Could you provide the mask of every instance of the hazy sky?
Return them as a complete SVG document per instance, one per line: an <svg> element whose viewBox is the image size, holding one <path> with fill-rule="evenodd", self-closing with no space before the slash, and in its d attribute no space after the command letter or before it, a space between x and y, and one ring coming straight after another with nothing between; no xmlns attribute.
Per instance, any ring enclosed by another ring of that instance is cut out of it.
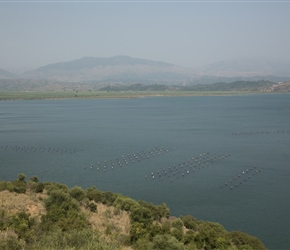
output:
<svg viewBox="0 0 290 250"><path fill-rule="evenodd" d="M6 1L0 0L0 68L8 70L14 69L32 69L52 63L77 59L85 56L104 57L121 55L167 62L187 67L195 67L239 56L269 57L289 61L290 55L290 1L173 1L49 1Z"/></svg>

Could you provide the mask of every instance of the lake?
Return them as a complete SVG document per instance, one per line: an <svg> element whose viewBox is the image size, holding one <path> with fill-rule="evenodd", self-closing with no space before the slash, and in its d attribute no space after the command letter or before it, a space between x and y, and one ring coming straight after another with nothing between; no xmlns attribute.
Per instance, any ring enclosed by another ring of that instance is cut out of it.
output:
<svg viewBox="0 0 290 250"><path fill-rule="evenodd" d="M0 101L0 180L12 180L17 178L18 173L24 173L28 177L35 175L42 181L52 181L64 183L70 187L77 185L86 188L95 185L99 190L116 192L156 204L166 203L174 216L190 214L200 220L206 220L220 223L228 230L240 230L260 238L269 249L287 249L290 245L290 111L290 95L267 95L215 96L181 97L149 97L133 99L50 100L18 101Z"/></svg>

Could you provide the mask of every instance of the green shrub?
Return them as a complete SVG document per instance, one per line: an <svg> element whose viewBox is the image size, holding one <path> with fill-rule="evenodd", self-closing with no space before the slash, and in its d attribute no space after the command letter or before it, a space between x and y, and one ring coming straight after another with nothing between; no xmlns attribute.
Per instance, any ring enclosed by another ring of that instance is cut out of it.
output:
<svg viewBox="0 0 290 250"><path fill-rule="evenodd" d="M182 220L185 227L192 230L197 230L198 228L197 221L193 216L189 215L184 215L186 216L181 216L180 219Z"/></svg>
<svg viewBox="0 0 290 250"><path fill-rule="evenodd" d="M153 249L156 250L165 250L163 249L170 250L183 250L185 249L184 245L180 242L174 237L170 235L165 234L163 235L158 235L154 237L153 242Z"/></svg>
<svg viewBox="0 0 290 250"><path fill-rule="evenodd" d="M18 193L26 193L26 191L27 183L23 181L17 180L10 183L12 183L12 189L11 191Z"/></svg>
<svg viewBox="0 0 290 250"><path fill-rule="evenodd" d="M39 180L37 176L32 176L31 178L30 176L30 181L33 182L37 183Z"/></svg>
<svg viewBox="0 0 290 250"><path fill-rule="evenodd" d="M42 193L45 187L44 183L40 182L39 181L36 185L35 190L36 193Z"/></svg>
<svg viewBox="0 0 290 250"><path fill-rule="evenodd" d="M162 232L162 228L161 224L157 223L154 223L153 221L153 223L147 226L147 230L149 234L150 240L152 240L156 235L164 233Z"/></svg>
<svg viewBox="0 0 290 250"><path fill-rule="evenodd" d="M98 190L94 185L93 187L87 188L85 191L86 197L90 200L94 200L95 202L99 202L101 201L102 193L102 192Z"/></svg>
<svg viewBox="0 0 290 250"><path fill-rule="evenodd" d="M188 231L183 235L183 237L182 242L186 245L190 244L190 243L194 242L195 234L192 230Z"/></svg>
<svg viewBox="0 0 290 250"><path fill-rule="evenodd" d="M18 176L18 181L26 182L25 181L26 175L22 173L19 173Z"/></svg>
<svg viewBox="0 0 290 250"><path fill-rule="evenodd" d="M140 205L137 201L125 196L121 196L119 195L115 200L113 204L113 206L114 206L126 211L132 211L133 208L140 207Z"/></svg>
<svg viewBox="0 0 290 250"><path fill-rule="evenodd" d="M45 188L48 194L50 194L52 191L57 190L62 190L60 191L64 192L68 193L68 189L69 190L67 186L63 184L50 182L46 182L45 184Z"/></svg>
<svg viewBox="0 0 290 250"><path fill-rule="evenodd" d="M140 250L152 250L153 248L153 244L149 239L145 238L141 238L137 240L133 245L133 249Z"/></svg>
<svg viewBox="0 0 290 250"><path fill-rule="evenodd" d="M0 191L8 190L9 191L13 191L13 186L11 182L1 181L0 182Z"/></svg>
<svg viewBox="0 0 290 250"><path fill-rule="evenodd" d="M233 232L229 232L229 236L233 243L240 249L242 249L244 246L245 250L249 246L253 249L261 249L259 250L266 249L266 248L263 244L259 239L255 237L242 232L236 231L231 231Z"/></svg>
<svg viewBox="0 0 290 250"><path fill-rule="evenodd" d="M147 225L151 223L152 223L152 216L151 211L147 208L139 206L134 206L130 208L132 209L131 210L130 215L131 222L137 222L145 224L143 225Z"/></svg>
<svg viewBox="0 0 290 250"><path fill-rule="evenodd" d="M179 229L183 229L184 223L183 225L183 221L179 218L177 218L174 222L173 220L172 226Z"/></svg>
<svg viewBox="0 0 290 250"><path fill-rule="evenodd" d="M96 212L97 210L97 206L94 202L90 202L88 205L88 209L89 208L91 212Z"/></svg>
<svg viewBox="0 0 290 250"><path fill-rule="evenodd" d="M111 192L103 192L101 193L100 202L101 202L106 205L108 206L112 206L114 203L114 202L118 196L119 195Z"/></svg>
<svg viewBox="0 0 290 250"><path fill-rule="evenodd" d="M145 238L145 237L147 233L147 232L146 228L144 224L139 222L133 222L131 225L130 233L130 237L131 243L136 242L138 239Z"/></svg>
<svg viewBox="0 0 290 250"><path fill-rule="evenodd" d="M3 250L20 250L24 249L25 245L25 244L24 240L19 240L17 234L10 230L8 231L0 231L0 249Z"/></svg>
<svg viewBox="0 0 290 250"><path fill-rule="evenodd" d="M47 210L47 214L42 215L42 227L45 231L49 230L53 230L57 227L64 231L68 231L72 228L80 230L87 227L89 224L85 216L80 212L80 208L78 202L74 199L66 192L62 190L54 190L50 192L49 197L45 201L45 206Z"/></svg>
<svg viewBox="0 0 290 250"><path fill-rule="evenodd" d="M167 221L163 223L161 229L164 235L165 234L170 234L171 224L169 221Z"/></svg>
<svg viewBox="0 0 290 250"><path fill-rule="evenodd" d="M198 224L199 230L197 234L196 233L195 241L196 245L199 249L204 247L208 249L217 248L221 248L221 244L224 247L228 247L231 245L227 232L222 225L218 223L201 221Z"/></svg>
<svg viewBox="0 0 290 250"><path fill-rule="evenodd" d="M160 221L162 217L168 218L170 213L170 211L168 207L167 207L165 203L162 204L157 206L151 203L145 202L147 201L139 200L138 202L141 206L149 209L152 215L152 219Z"/></svg>
<svg viewBox="0 0 290 250"><path fill-rule="evenodd" d="M86 196L85 192L84 191L81 187L76 186L72 188L69 191L70 194L72 198L77 199L75 200L79 201L83 200Z"/></svg>

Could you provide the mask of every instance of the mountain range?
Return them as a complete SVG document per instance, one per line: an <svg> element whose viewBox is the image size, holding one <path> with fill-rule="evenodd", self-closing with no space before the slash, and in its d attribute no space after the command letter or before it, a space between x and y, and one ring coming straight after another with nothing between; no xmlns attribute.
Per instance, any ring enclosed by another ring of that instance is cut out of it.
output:
<svg viewBox="0 0 290 250"><path fill-rule="evenodd" d="M36 69L25 72L20 75L16 75L4 70L0 70L0 79L30 79L35 81L41 80L76 83L109 84L129 84L133 83L152 84L179 85L190 85L220 82L229 82L241 80L260 80L265 79L276 82L285 81L290 81L290 63L278 63L270 60L247 58L243 57L222 61L197 69L187 68L164 62L128 57L130 56L115 56L113 57L85 57L71 61L55 63L40 67Z"/></svg>

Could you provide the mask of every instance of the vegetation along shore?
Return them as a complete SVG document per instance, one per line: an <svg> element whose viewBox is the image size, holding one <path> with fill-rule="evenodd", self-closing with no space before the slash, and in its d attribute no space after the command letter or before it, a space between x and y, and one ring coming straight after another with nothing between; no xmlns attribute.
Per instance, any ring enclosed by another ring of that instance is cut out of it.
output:
<svg viewBox="0 0 290 250"><path fill-rule="evenodd" d="M31 100L54 99L60 99L113 98L135 98L151 96L206 96L229 95L233 95L273 93L290 93L290 82L283 82L277 83L263 80L255 81L237 81L229 83L223 82L211 84L203 84L183 86L179 85L147 84L138 83L134 84L116 84L97 85L86 83L76 83L40 81L18 80L14 80L0 79L0 100Z"/></svg>

